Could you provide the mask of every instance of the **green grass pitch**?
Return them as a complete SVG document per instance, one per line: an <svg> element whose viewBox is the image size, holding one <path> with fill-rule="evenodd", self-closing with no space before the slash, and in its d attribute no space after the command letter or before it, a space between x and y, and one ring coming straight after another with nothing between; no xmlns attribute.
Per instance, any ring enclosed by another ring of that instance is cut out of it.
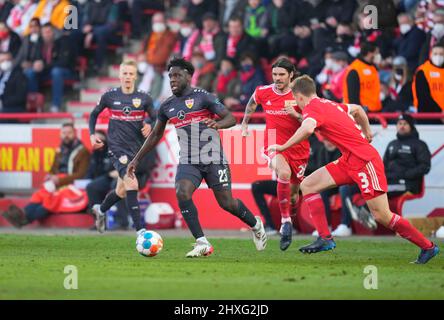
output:
<svg viewBox="0 0 444 320"><path fill-rule="evenodd" d="M215 252L210 258L186 259L185 254L190 248L191 238L166 237L163 251L154 258L141 257L135 250L135 238L128 235L83 236L67 235L46 236L38 235L2 234L0 238L0 299L399 299L444 299L444 258L442 254L424 266L409 264L418 254L417 248L398 238L380 239L363 239L355 238L337 241L338 246L334 251L308 255L299 254L298 247L309 242L312 238L297 238L286 252L280 252L277 238L270 239L266 251L256 252L251 239L211 239ZM63 285L66 275L63 268L67 265L75 265L78 271L78 290L66 290ZM368 265L377 266L378 290L368 290L364 288L364 268Z"/></svg>

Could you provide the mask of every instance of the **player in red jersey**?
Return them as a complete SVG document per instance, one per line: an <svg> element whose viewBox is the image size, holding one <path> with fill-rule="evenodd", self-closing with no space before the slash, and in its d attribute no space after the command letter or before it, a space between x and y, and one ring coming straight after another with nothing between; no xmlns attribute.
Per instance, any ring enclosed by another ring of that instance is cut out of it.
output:
<svg viewBox="0 0 444 320"><path fill-rule="evenodd" d="M392 230L422 249L415 263L424 264L439 253L439 248L432 242L426 238L404 218L390 211L387 198L387 184L382 160L376 149L370 145L372 135L367 116L360 106L341 104L317 97L314 81L308 75L296 78L293 88L293 93L299 106L303 111L303 122L295 134L284 145L273 145L268 148L269 152L283 152L293 145L305 140L316 130L327 139L336 145L342 154L341 158L319 169L304 179L300 187L314 224L320 236L314 243L299 249L304 253L312 253L334 249L336 245L329 231L323 203L319 193L326 189L345 184L357 183L361 192L377 222Z"/></svg>
<svg viewBox="0 0 444 320"><path fill-rule="evenodd" d="M289 60L285 58L281 58L272 65L272 75L274 83L270 85L257 87L254 93L247 104L244 117L242 124L242 136L248 136L248 123L252 113L254 113L258 105L261 105L264 110L266 120L265 145L265 151L268 147L268 139L272 143L276 142L282 144L288 140L299 127L301 119L297 119L300 115L301 111L297 106L293 95L290 86L291 81L295 79L297 71L293 63ZM299 192L299 186L302 181L309 156L309 145L308 141L304 141L299 144L293 146L285 152L274 154L270 157L266 151L264 152L269 161L270 168L276 172L278 184L277 185L277 193L281 215L281 237L280 246L281 250L285 250L290 246L292 238L292 221L290 217L291 183L294 185L293 191L297 196Z"/></svg>

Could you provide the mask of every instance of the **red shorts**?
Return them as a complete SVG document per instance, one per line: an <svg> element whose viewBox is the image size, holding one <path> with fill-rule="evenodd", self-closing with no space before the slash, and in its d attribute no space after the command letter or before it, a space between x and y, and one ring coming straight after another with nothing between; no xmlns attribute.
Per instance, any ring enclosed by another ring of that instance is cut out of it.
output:
<svg viewBox="0 0 444 320"><path fill-rule="evenodd" d="M351 154L347 156L342 156L337 160L326 165L326 168L338 186L348 184L357 184L360 190L362 195L365 200L370 200L377 197L382 194L387 192L387 183L384 169L384 165L381 158L378 156L369 161L363 160Z"/></svg>
<svg viewBox="0 0 444 320"><path fill-rule="evenodd" d="M291 181L289 181L293 184L301 184L304 177L305 170L307 166L308 162L308 159L297 159L292 157L293 152L292 154L291 150L285 150L287 151L274 153L271 157L269 157L267 152L263 152L263 155L267 160L270 163L273 158L278 154L282 154L290 167L292 173L291 176Z"/></svg>

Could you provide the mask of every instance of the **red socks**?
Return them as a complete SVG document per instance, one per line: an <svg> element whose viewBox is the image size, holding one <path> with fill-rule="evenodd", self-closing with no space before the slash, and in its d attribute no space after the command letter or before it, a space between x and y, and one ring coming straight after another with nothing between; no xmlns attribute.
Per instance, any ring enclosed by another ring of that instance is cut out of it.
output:
<svg viewBox="0 0 444 320"><path fill-rule="evenodd" d="M281 218L286 221L291 221L290 214L290 198L291 194L290 181L288 180L283 180L278 178L277 181L278 182L277 187L277 195L279 203L279 206L281 214Z"/></svg>
<svg viewBox="0 0 444 320"><path fill-rule="evenodd" d="M311 193L303 196L303 200L307 206L314 225L319 234L323 238L330 238L331 236L328 226L328 224L325 212L324 204L321 197L319 193Z"/></svg>
<svg viewBox="0 0 444 320"><path fill-rule="evenodd" d="M416 245L422 249L429 249L433 247L433 243L429 240L420 232L414 227L405 219L397 214L393 214L393 216L388 227L392 230L396 232L402 237L408 240Z"/></svg>

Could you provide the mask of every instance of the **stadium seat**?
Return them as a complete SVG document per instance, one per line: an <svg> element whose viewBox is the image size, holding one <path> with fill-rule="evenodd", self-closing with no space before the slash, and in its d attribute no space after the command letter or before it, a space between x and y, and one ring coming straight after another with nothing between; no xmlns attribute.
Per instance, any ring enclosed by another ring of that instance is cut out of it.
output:
<svg viewBox="0 0 444 320"><path fill-rule="evenodd" d="M28 93L27 96L27 103L26 108L27 112L39 112L39 113L43 112L45 102L45 98L43 94L36 92L32 92L34 93Z"/></svg>
<svg viewBox="0 0 444 320"><path fill-rule="evenodd" d="M409 192L407 192L402 195L397 197L389 198L389 204L391 211L392 211L402 216L402 211L405 201L417 199L424 197L425 191L425 179L423 178L421 185L421 189L420 193L416 194L413 194Z"/></svg>

